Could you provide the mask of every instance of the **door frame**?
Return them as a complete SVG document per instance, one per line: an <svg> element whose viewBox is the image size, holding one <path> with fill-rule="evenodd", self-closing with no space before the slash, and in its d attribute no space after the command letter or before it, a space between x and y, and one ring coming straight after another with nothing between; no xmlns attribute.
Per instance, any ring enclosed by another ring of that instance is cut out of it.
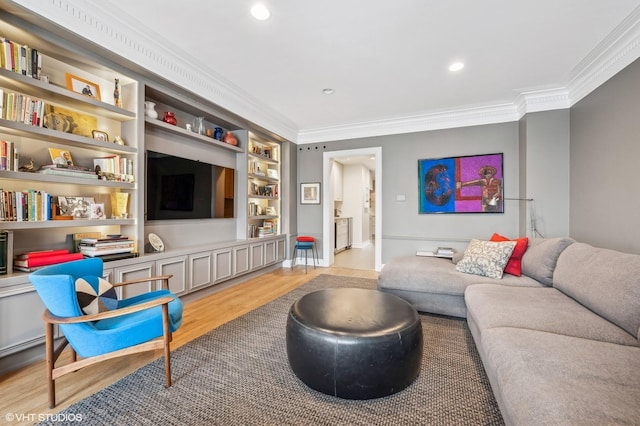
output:
<svg viewBox="0 0 640 426"><path fill-rule="evenodd" d="M375 202L375 271L380 272L382 268L381 244L382 226L382 146L367 148L323 152L323 183L324 191L322 191L323 215L323 241L322 266L329 267L334 263L334 254L332 242L332 238L334 221L334 195L330 180L331 169L331 165L334 160L347 157L368 156L375 156L375 192L374 196Z"/></svg>

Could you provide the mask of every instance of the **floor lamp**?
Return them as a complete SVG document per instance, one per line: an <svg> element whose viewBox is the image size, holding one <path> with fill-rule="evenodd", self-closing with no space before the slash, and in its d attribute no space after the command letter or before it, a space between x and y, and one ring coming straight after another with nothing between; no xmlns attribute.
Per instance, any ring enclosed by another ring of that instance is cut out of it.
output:
<svg viewBox="0 0 640 426"><path fill-rule="evenodd" d="M537 237L544 238L544 237L537 227L537 221L535 213L535 206L533 198L506 198L505 196L504 200L525 201L528 203L529 220L531 235L533 237Z"/></svg>

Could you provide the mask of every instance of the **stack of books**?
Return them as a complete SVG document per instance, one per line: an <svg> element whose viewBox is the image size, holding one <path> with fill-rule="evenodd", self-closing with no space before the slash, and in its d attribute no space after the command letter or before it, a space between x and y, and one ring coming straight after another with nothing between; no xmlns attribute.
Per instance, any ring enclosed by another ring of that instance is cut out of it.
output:
<svg viewBox="0 0 640 426"><path fill-rule="evenodd" d="M456 251L452 248L446 247L438 247L436 251L435 256L438 257L452 258L455 252Z"/></svg>
<svg viewBox="0 0 640 426"><path fill-rule="evenodd" d="M71 253L65 249L51 249L53 250L33 251L17 255L14 260L14 269L17 270L27 272L31 272L45 266L67 262L69 261L83 259L83 255L80 253Z"/></svg>
<svg viewBox="0 0 640 426"><path fill-rule="evenodd" d="M42 165L38 173L42 174L75 177L91 179L98 179L99 176L91 169L79 166L58 164L52 164L50 165Z"/></svg>
<svg viewBox="0 0 640 426"><path fill-rule="evenodd" d="M131 254L134 250L134 241L125 236L108 236L101 238L81 238L79 245L79 249L81 254L87 257L102 257L109 256L110 261L113 255L120 255L127 254L123 257L132 257Z"/></svg>

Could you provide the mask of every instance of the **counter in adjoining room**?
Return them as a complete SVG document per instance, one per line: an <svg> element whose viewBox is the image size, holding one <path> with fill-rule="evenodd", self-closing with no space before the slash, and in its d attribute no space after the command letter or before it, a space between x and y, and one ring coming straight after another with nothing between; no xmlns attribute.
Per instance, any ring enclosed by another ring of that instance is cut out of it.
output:
<svg viewBox="0 0 640 426"><path fill-rule="evenodd" d="M352 244L353 226L352 227L353 219L350 217L334 217L335 224L334 229L334 253L338 253L344 250L351 248Z"/></svg>

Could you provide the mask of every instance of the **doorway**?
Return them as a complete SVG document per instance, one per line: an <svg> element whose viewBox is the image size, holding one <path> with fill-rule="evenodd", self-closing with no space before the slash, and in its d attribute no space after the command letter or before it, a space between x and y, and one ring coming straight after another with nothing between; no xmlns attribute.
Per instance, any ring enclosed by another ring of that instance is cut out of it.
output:
<svg viewBox="0 0 640 426"><path fill-rule="evenodd" d="M323 152L323 189L322 193L323 211L323 241L328 243L323 244L323 250L322 257L324 266L328 267L334 264L335 259L333 242L334 240L335 213L334 208L335 192L331 180L331 167L335 161L345 160L349 158L364 157L371 159L374 165L374 174L375 190L373 193L373 210L374 260L374 269L379 272L382 268L381 253L381 239L382 209L381 199L382 177L382 151L381 147L367 148L348 150ZM349 196L345 192L344 197ZM367 201L363 198L362 203Z"/></svg>

